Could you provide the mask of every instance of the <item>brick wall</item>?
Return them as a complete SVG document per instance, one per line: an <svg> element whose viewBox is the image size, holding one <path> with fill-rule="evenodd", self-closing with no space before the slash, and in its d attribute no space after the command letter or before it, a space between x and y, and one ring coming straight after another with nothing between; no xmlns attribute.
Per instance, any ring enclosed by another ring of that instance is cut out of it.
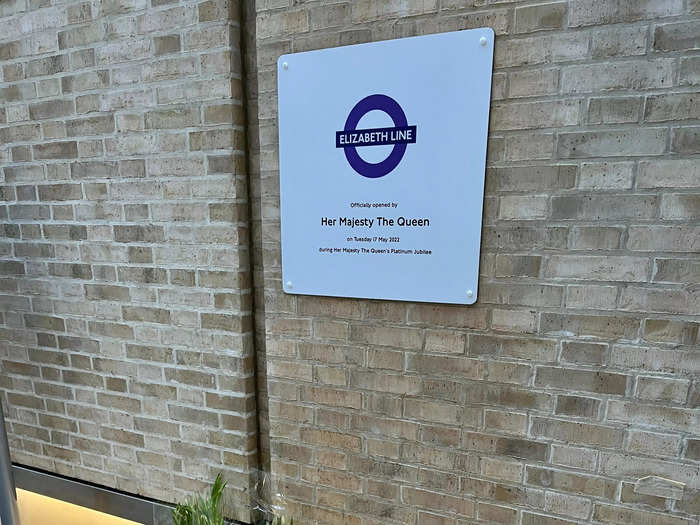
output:
<svg viewBox="0 0 700 525"><path fill-rule="evenodd" d="M458 525L478 523L561 525L576 523L696 524L700 510L700 340L700 97L700 4L695 0L573 0L556 2L492 0L266 1L256 3L255 49L248 49L258 141L251 143L251 187L255 187L261 231L254 241L263 273L254 281L264 304L265 343L271 465L294 516L305 523ZM282 293L280 276L275 60L284 53L482 26L492 26L497 34L486 184L480 298L472 307L292 296ZM651 474L686 484L681 492L671 485L638 480Z"/></svg>
<svg viewBox="0 0 700 525"><path fill-rule="evenodd" d="M0 2L0 258L0 337L1 379L13 457L19 463L170 502L202 489L221 470L229 481L232 516L247 520L248 468L256 463L252 304L248 241L248 217L239 10L237 1L119 0L69 1L47 0L13 0Z"/></svg>
<svg viewBox="0 0 700 525"><path fill-rule="evenodd" d="M700 223L700 3L696 0L353 0L180 0L7 0L0 4L0 345L2 401L6 403L13 458L20 463L171 502L201 488L222 469L232 485L230 515L247 521L248 468L259 463L271 471L298 523L366 525L462 525L471 524L566 525L576 523L696 525L700 511ZM470 307L293 296L281 292L275 60L283 53L483 26L493 27L496 38L479 303ZM684 485L642 480L656 475Z"/></svg>

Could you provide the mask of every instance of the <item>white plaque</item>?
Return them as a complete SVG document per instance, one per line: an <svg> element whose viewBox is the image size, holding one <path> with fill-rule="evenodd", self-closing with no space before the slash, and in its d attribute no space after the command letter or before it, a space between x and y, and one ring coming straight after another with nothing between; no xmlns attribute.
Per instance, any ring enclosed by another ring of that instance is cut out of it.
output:
<svg viewBox="0 0 700 525"><path fill-rule="evenodd" d="M278 61L281 218L283 287L286 293L446 303L471 304L477 299L478 274L494 35L490 27L284 55Z"/></svg>

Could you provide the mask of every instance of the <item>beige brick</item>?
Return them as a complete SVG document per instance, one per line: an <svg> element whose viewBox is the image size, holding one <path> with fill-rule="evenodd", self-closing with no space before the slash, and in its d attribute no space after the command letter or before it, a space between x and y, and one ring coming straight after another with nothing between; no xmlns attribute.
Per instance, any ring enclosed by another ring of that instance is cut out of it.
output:
<svg viewBox="0 0 700 525"><path fill-rule="evenodd" d="M635 339L639 330L640 323L638 319L626 317L616 317L589 315L565 315L553 313L544 313L540 319L540 330L544 333L559 333L566 332L572 335L584 333L589 336L613 339Z"/></svg>
<svg viewBox="0 0 700 525"><path fill-rule="evenodd" d="M553 141L554 135L547 133L542 133L535 135L531 134L523 135L511 135L506 138L505 149L505 159L509 161L522 161L543 160L551 158L554 150Z"/></svg>
<svg viewBox="0 0 700 525"><path fill-rule="evenodd" d="M386 350L376 350L372 349L368 351L367 363L368 361L368 367L375 369L381 369L402 371L404 367L404 353L400 351Z"/></svg>
<svg viewBox="0 0 700 525"><path fill-rule="evenodd" d="M490 435L468 432L470 433L463 433L462 440L462 447L467 450L472 450L484 453L490 453L522 459L539 460L543 460L548 451L548 445L545 444L523 439L499 437Z"/></svg>
<svg viewBox="0 0 700 525"><path fill-rule="evenodd" d="M697 471L695 465L687 465L649 457L634 456L626 454L601 453L600 469L602 473L612 476L623 476L639 478L643 476L652 475L663 477L684 483L692 482L697 476Z"/></svg>
<svg viewBox="0 0 700 525"><path fill-rule="evenodd" d="M634 404L627 402L610 400L608 408L608 420L613 421L628 422L633 420L639 423L674 430L684 431L696 425L699 416L694 410L651 405Z"/></svg>
<svg viewBox="0 0 700 525"><path fill-rule="evenodd" d="M516 8L515 13L515 31L521 33L528 33L539 30L557 29L562 27L566 24L567 2L558 2L556 3L547 3L538 5Z"/></svg>
<svg viewBox="0 0 700 525"><path fill-rule="evenodd" d="M311 381L313 375L312 366L298 363L278 361L270 364L268 372L271 376L276 377L302 380L303 381Z"/></svg>
<svg viewBox="0 0 700 525"><path fill-rule="evenodd" d="M582 448L578 448L565 445L560 445L552 444L552 464L558 465L591 471L595 469L598 453L594 450Z"/></svg>
<svg viewBox="0 0 700 525"><path fill-rule="evenodd" d="M700 111L697 107L697 101L692 94L669 94L669 95L649 96L646 101L644 117L647 121L654 122L658 122L674 120L693 119L698 118Z"/></svg>
<svg viewBox="0 0 700 525"><path fill-rule="evenodd" d="M668 525L690 525L691 521L685 518L679 517L674 517L667 514L655 513L645 511L622 508L606 504L596 504L594 515L594 519L606 522L623 524L628 523Z"/></svg>
<svg viewBox="0 0 700 525"><path fill-rule="evenodd" d="M473 516L475 512L475 505L472 501L453 496L426 491L409 487L402 488L402 502L420 507L435 508L435 507L462 515L469 516Z"/></svg>
<svg viewBox="0 0 700 525"><path fill-rule="evenodd" d="M421 380L416 376L395 375L391 374L370 372L358 372L351 372L350 385L355 388L402 394L419 394L421 387Z"/></svg>
<svg viewBox="0 0 700 525"><path fill-rule="evenodd" d="M696 343L698 339L699 327L697 323L670 320L666 319L646 319L644 326L644 338L649 341L671 343L676 343L692 345Z"/></svg>
<svg viewBox="0 0 700 525"><path fill-rule="evenodd" d="M577 158L623 156L658 155L666 151L667 130L660 128L647 128L633 132L624 130L616 131L597 131L574 133L565 133L559 135L557 151L561 158Z"/></svg>
<svg viewBox="0 0 700 525"><path fill-rule="evenodd" d="M488 310L471 307L467 308L458 306L431 304L411 304L408 314L408 319L409 323L423 324L432 326L479 329L484 329L487 325Z"/></svg>
<svg viewBox="0 0 700 525"><path fill-rule="evenodd" d="M697 370L700 364L693 353L680 350L675 352L675 358L671 351L661 349L642 347L627 345L615 345L611 357L611 362L616 366L624 366L628 368L661 372L682 373L687 374Z"/></svg>
<svg viewBox="0 0 700 525"><path fill-rule="evenodd" d="M325 405L359 409L362 405L362 395L358 392L321 387L308 387L304 386L301 391L301 399L305 401L313 402Z"/></svg>
<svg viewBox="0 0 700 525"><path fill-rule="evenodd" d="M612 256L602 257L588 256L584 257L578 256L551 256L547 261L544 271L545 276L551 278L562 278L633 282L646 281L651 261L645 258L633 257L620 257Z"/></svg>
<svg viewBox="0 0 700 525"><path fill-rule="evenodd" d="M353 319L359 319L361 316L361 306L359 302L354 300L326 298L299 297L299 310L302 315L317 315Z"/></svg>
<svg viewBox="0 0 700 525"><path fill-rule="evenodd" d="M340 433L322 430L312 429L304 429L301 433L302 442L327 447L358 451L361 449L361 442L360 438L344 433Z"/></svg>
<svg viewBox="0 0 700 525"><path fill-rule="evenodd" d="M469 354L472 356L499 356L510 358L525 359L542 362L552 362L556 360L556 341L545 339L528 339L494 336L483 336L472 334L469 340Z"/></svg>
<svg viewBox="0 0 700 525"><path fill-rule="evenodd" d="M400 16L409 16L430 13L436 11L437 7L437 0L409 0L405 2L395 3L378 4L369 0L361 0L352 4L352 18L353 22L364 22L382 18L388 18Z"/></svg>
<svg viewBox="0 0 700 525"><path fill-rule="evenodd" d="M461 409L458 405L454 405L440 402L426 400L412 399L406 399L404 402L404 416L408 418L425 420L430 421L447 424L457 424L461 422Z"/></svg>
<svg viewBox="0 0 700 525"><path fill-rule="evenodd" d="M135 38L129 40L111 43L101 47L96 50L96 62L100 65L116 64L147 57L151 52L152 43L149 39Z"/></svg>
<svg viewBox="0 0 700 525"><path fill-rule="evenodd" d="M63 72L68 70L68 55L62 54L64 55L55 55L44 58L31 60L26 64L26 72L28 77L51 75L58 73Z"/></svg>
<svg viewBox="0 0 700 525"><path fill-rule="evenodd" d="M484 303L499 304L515 306L528 306L532 307L551 306L560 306L563 296L563 288L559 286L555 286L535 284L498 284L494 283L487 286L480 291L481 296L480 300Z"/></svg>
<svg viewBox="0 0 700 525"><path fill-rule="evenodd" d="M72 114L74 111L74 104L72 100L50 100L52 101L35 103L29 105L29 117L34 120L40 120L66 116Z"/></svg>
<svg viewBox="0 0 700 525"><path fill-rule="evenodd" d="M99 42L107 37L107 33L104 24L94 23L82 26L58 32L58 47L63 50L93 44ZM94 65L94 51L91 65Z"/></svg>
<svg viewBox="0 0 700 525"><path fill-rule="evenodd" d="M494 309L492 313L492 320L491 325L494 330L501 331L519 333L535 333L537 322L536 312L532 310L512 310Z"/></svg>
<svg viewBox="0 0 700 525"><path fill-rule="evenodd" d="M540 418L534 418L531 431L534 436L547 438L561 441L569 443L577 443L601 447L619 447L622 443L624 433L621 429L578 422L572 422L560 420Z"/></svg>
<svg viewBox="0 0 700 525"><path fill-rule="evenodd" d="M592 189L596 190L609 189L628 189L632 187L634 164L629 162L605 162L601 163L582 163L578 187L582 189Z"/></svg>
<svg viewBox="0 0 700 525"><path fill-rule="evenodd" d="M177 108L179 109L157 110L150 111L145 114L145 123L146 129L167 129L189 127L199 124L199 112L193 108Z"/></svg>
<svg viewBox="0 0 700 525"><path fill-rule="evenodd" d="M576 522L560 518L531 513L529 512L524 512L522 516L522 525L572 525Z"/></svg>
<svg viewBox="0 0 700 525"><path fill-rule="evenodd" d="M619 300L619 309L629 311L641 311L665 313L690 313L696 311L698 303L700 300L696 291L675 290L666 293L659 290L648 289L639 287L633 287L624 289Z"/></svg>
<svg viewBox="0 0 700 525"><path fill-rule="evenodd" d="M634 251L652 251L656 250L670 252L688 252L692 253L697 252L700 248L700 241L698 241L700 229L692 225L676 226L657 225L655 226L635 226L630 228L629 232L628 247Z"/></svg>
<svg viewBox="0 0 700 525"><path fill-rule="evenodd" d="M129 289L125 287L108 285L97 285L85 284L85 295L88 300L103 300L128 302L130 299Z"/></svg>
<svg viewBox="0 0 700 525"><path fill-rule="evenodd" d="M679 128L674 128L672 138L671 151L679 153L697 153L700 149L700 127L696 126L695 127Z"/></svg>
<svg viewBox="0 0 700 525"><path fill-rule="evenodd" d="M586 66L584 70L581 66L573 66L562 71L562 88L565 93L584 93L605 90L612 90L631 89L638 90L659 88L669 84L674 71L674 63L668 59L660 59L656 61L638 61L590 66Z"/></svg>
<svg viewBox="0 0 700 525"><path fill-rule="evenodd" d="M570 101L512 103L493 105L490 118L492 130L514 130L571 126L578 123L581 103L575 99Z"/></svg>
<svg viewBox="0 0 700 525"><path fill-rule="evenodd" d="M535 36L518 39L507 40L495 48L494 62L497 67L509 67L576 60L585 57L588 53L588 35L567 33L549 35Z"/></svg>
<svg viewBox="0 0 700 525"><path fill-rule="evenodd" d="M52 185L44 185L38 186L39 200L47 201L79 200L83 198L83 192L80 184L54 184Z"/></svg>
<svg viewBox="0 0 700 525"><path fill-rule="evenodd" d="M643 100L641 97L617 97L613 98L595 98L590 100L588 110L588 121L593 124L617 124L638 122L640 117L640 110Z"/></svg>
<svg viewBox="0 0 700 525"><path fill-rule="evenodd" d="M566 415L578 417L586 417L594 419L598 419L599 410L601 403L598 399L575 396L558 396L555 409L555 414L560 415Z"/></svg>
<svg viewBox="0 0 700 525"><path fill-rule="evenodd" d="M613 499L617 491L617 482L606 478L546 468L531 466L526 467L526 480L528 484L539 486L576 494L587 495L600 498Z"/></svg>
<svg viewBox="0 0 700 525"><path fill-rule="evenodd" d="M34 158L38 160L43 159L69 159L77 157L77 143L74 141L66 141L64 142L50 142L43 144L33 146Z"/></svg>
<svg viewBox="0 0 700 525"><path fill-rule="evenodd" d="M487 503L479 502L477 510L479 519L489 522L499 523L508 525L517 523L517 510L506 507L504 507L493 505Z"/></svg>
<svg viewBox="0 0 700 525"><path fill-rule="evenodd" d="M312 30L325 29L325 28L342 26L348 23L351 10L351 5L347 4L336 4L338 5L320 6L311 9L310 14L310 26Z"/></svg>
<svg viewBox="0 0 700 525"><path fill-rule="evenodd" d="M689 380L677 380L666 378L640 376L637 379L636 396L642 399L653 401L662 401L676 404L680 404L684 403L687 397L690 384Z"/></svg>
<svg viewBox="0 0 700 525"><path fill-rule="evenodd" d="M462 357L456 357L425 355L409 355L407 359L406 370L412 372L419 372L423 374L434 375L445 375L449 372L458 374L465 378L476 379L484 377L484 370L483 363L475 359L466 359Z"/></svg>
<svg viewBox="0 0 700 525"><path fill-rule="evenodd" d="M539 277L542 259L542 256L524 255L502 255L500 254L496 256L495 267L495 273L497 277Z"/></svg>
<svg viewBox="0 0 700 525"><path fill-rule="evenodd" d="M567 341L562 343L562 350L561 357L563 361L585 364L596 365L602 365L607 361L608 347L604 344Z"/></svg>
<svg viewBox="0 0 700 525"><path fill-rule="evenodd" d="M685 456L697 460L700 456L700 440L688 440L687 448L686 451Z"/></svg>
<svg viewBox="0 0 700 525"><path fill-rule="evenodd" d="M457 402L462 402L465 398L465 391L464 386L453 380L443 379L426 379L424 382L424 393L428 395L432 398L441 399Z"/></svg>
<svg viewBox="0 0 700 525"><path fill-rule="evenodd" d="M551 513L579 519L585 519L590 515L593 505L589 499L576 496L551 492L547 492L545 496L545 505L544 510Z"/></svg>
<svg viewBox="0 0 700 525"><path fill-rule="evenodd" d="M569 25L575 27L606 23L628 22L680 14L683 8L682 2L678 0L671 0L667 2L659 3L652 0L641 0L637 1L627 0L622 1L608 0L599 3L593 0L576 0L570 13Z"/></svg>
<svg viewBox="0 0 700 525"><path fill-rule="evenodd" d="M414 328L400 328L382 327L359 325L351 325L350 340L362 343L391 346L408 349L418 349L422 347L423 341L422 332Z"/></svg>
<svg viewBox="0 0 700 525"><path fill-rule="evenodd" d="M565 164L556 166L522 166L502 168L487 168L486 191L528 191L535 190L540 192L551 190L569 189L575 187L577 166Z"/></svg>
<svg viewBox="0 0 700 525"><path fill-rule="evenodd" d="M521 481L523 473L523 465L518 461L510 461L497 458L482 458L481 463L481 474L489 478L496 479L500 481L508 481L517 483Z"/></svg>
<svg viewBox="0 0 700 525"><path fill-rule="evenodd" d="M165 36L154 37L154 48L156 56L179 52L181 47L179 35L167 35Z"/></svg>
<svg viewBox="0 0 700 525"><path fill-rule="evenodd" d="M417 423L413 422L390 419L383 417L377 417L358 415L351 415L350 427L359 431L381 435L391 439L397 438L413 440L417 440L420 427Z"/></svg>
<svg viewBox="0 0 700 525"><path fill-rule="evenodd" d="M700 40L700 33L698 30L697 25L692 22L680 22L676 23L659 25L655 27L653 38L653 46L655 50L666 51L672 51L690 49L698 49Z"/></svg>
<svg viewBox="0 0 700 525"><path fill-rule="evenodd" d="M637 187L642 188L687 188L700 187L700 169L694 161L690 160L678 159L680 160L674 160L645 161L640 163L640 168L637 180Z"/></svg>
<svg viewBox="0 0 700 525"><path fill-rule="evenodd" d="M496 410L484 410L484 426L488 430L512 434L525 435L527 431L527 414L512 412L507 412Z"/></svg>
<svg viewBox="0 0 700 525"><path fill-rule="evenodd" d="M605 372L599 372L552 367L538 367L536 371L535 386L548 386L558 388L564 388L576 391L583 391L606 394L625 395L630 379L628 375Z"/></svg>
<svg viewBox="0 0 700 525"><path fill-rule="evenodd" d="M615 309L618 292L617 288L613 286L594 285L585 284L581 285L571 285L567 287L566 306L572 308L606 310L611 310Z"/></svg>
<svg viewBox="0 0 700 525"><path fill-rule="evenodd" d="M530 196L505 196L500 198L499 215L499 219L514 220L539 220L547 217L549 208L549 200L547 196L532 195Z"/></svg>
<svg viewBox="0 0 700 525"><path fill-rule="evenodd" d="M509 97L514 98L552 95L557 93L559 85L559 68L551 68L549 69L539 69L513 72L509 74L508 81L508 91Z"/></svg>
<svg viewBox="0 0 700 525"><path fill-rule="evenodd" d="M532 507L539 507L543 506L543 492L539 490L488 482L472 478L463 478L461 480L461 488L463 492L469 493L481 498L486 498L493 499L502 504L521 505Z"/></svg>
<svg viewBox="0 0 700 525"><path fill-rule="evenodd" d="M591 53L594 58L600 58L618 56L627 56L642 55L646 53L647 32L645 27L630 27L612 26L607 28L603 26L600 30L595 31L591 43Z"/></svg>
<svg viewBox="0 0 700 525"><path fill-rule="evenodd" d="M466 335L445 330L444 331L434 330L427 330L425 336L425 344L424 348L426 352L435 353L462 354L464 353L466 342Z"/></svg>
<svg viewBox="0 0 700 525"><path fill-rule="evenodd" d="M700 215L700 194L666 194L662 196L660 215L663 219L673 219L696 220Z"/></svg>

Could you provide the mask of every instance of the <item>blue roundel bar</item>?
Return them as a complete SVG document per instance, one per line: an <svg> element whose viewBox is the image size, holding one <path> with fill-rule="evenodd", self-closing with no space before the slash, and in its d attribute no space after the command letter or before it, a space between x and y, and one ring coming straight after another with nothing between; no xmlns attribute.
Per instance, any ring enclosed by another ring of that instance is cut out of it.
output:
<svg viewBox="0 0 700 525"><path fill-rule="evenodd" d="M340 131L336 132L336 148L342 148L349 146L375 146L416 143L416 126L405 126L403 127L372 128L350 131Z"/></svg>

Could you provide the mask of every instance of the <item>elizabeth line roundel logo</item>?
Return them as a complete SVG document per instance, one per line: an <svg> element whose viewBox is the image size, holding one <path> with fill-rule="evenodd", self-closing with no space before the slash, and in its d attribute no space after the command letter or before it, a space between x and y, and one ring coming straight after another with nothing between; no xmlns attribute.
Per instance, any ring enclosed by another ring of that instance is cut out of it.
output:
<svg viewBox="0 0 700 525"><path fill-rule="evenodd" d="M383 94L373 94L362 99L351 110L345 123L344 130L336 132L336 148L343 148L347 160L351 167L359 174L368 178L379 178L388 174L398 166L404 155L408 144L416 142L416 125L409 125L405 114L400 105L392 98ZM357 129L357 125L363 116L372 110L379 110L385 112L392 120L395 126L386 128ZM394 145L387 158L380 162L374 163L367 162L361 158L357 151L358 147Z"/></svg>

